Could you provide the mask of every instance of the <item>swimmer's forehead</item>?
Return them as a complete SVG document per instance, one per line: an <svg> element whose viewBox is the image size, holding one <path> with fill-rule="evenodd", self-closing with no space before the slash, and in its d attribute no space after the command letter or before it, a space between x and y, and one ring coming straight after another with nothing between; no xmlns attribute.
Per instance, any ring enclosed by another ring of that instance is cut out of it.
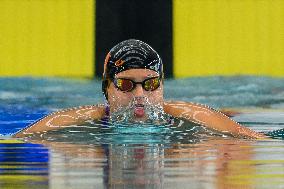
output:
<svg viewBox="0 0 284 189"><path fill-rule="evenodd" d="M126 70L115 75L117 76L114 77L119 78L137 79L143 79L152 77L156 77L160 75L156 72L152 70L146 69L129 69L131 70Z"/></svg>

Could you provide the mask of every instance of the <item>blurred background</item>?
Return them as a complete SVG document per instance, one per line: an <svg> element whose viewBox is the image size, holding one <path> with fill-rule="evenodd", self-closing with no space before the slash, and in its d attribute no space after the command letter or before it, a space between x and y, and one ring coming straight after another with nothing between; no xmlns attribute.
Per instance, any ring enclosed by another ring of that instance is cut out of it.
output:
<svg viewBox="0 0 284 189"><path fill-rule="evenodd" d="M284 0L278 0L132 0L0 0L0 76L38 76L42 77L49 76L78 77L90 78L101 77L104 59L105 55L114 45L123 40L134 38L147 42L160 54L165 64L166 77L173 77L177 78L195 76L231 75L284 76Z"/></svg>

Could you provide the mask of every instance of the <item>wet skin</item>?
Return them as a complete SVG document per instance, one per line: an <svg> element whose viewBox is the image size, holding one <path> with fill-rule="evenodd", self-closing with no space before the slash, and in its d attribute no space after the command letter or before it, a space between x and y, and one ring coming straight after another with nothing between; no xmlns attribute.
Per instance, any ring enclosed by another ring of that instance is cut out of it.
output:
<svg viewBox="0 0 284 189"><path fill-rule="evenodd" d="M155 106L161 106L164 112L175 117L187 120L204 126L210 129L237 137L258 138L264 138L266 137L262 134L251 130L239 124L220 112L209 107L208 106L194 103L177 101L165 102L163 96L163 82L161 82L159 88L153 91L147 91L143 89L141 84L137 84L136 87L132 91L126 92L121 91L115 87L113 83L111 82L107 89L108 95L108 102L110 109L110 115L117 111L129 108L129 104L133 104L133 115L136 120L141 121L145 120L147 116L144 112L143 105L148 104ZM15 137L22 137L28 134L45 131L58 129L70 126L78 125L91 120L97 120L102 119L105 115L105 105L89 105L62 110L51 114L43 118L39 121L31 125L31 126L16 134ZM141 82L145 79L158 76L158 74L154 71L146 69L131 69L119 73L114 77L119 78L125 78L130 79L136 82Z"/></svg>

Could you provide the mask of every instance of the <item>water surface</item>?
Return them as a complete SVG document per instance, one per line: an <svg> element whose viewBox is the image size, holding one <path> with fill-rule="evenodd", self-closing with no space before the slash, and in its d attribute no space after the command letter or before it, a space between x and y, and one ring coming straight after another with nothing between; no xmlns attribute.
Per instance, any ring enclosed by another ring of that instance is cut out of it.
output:
<svg viewBox="0 0 284 189"><path fill-rule="evenodd" d="M173 123L156 126L136 126L125 128L111 127L103 127L101 122L66 128L61 130L42 133L38 133L28 138L16 140L4 134L13 133L52 111L64 108L88 104L104 103L100 82L95 80L10 78L0 78L0 121L2 137L0 145L0 186L6 188L152 188L284 188L284 140L280 137L267 140L259 140L237 139L215 133L197 125L177 120ZM239 112L232 118L255 130L261 132L267 132L283 128L284 122L284 79L261 77L210 77L206 78L196 78L165 81L165 99L191 101L206 104L218 109L227 109Z"/></svg>

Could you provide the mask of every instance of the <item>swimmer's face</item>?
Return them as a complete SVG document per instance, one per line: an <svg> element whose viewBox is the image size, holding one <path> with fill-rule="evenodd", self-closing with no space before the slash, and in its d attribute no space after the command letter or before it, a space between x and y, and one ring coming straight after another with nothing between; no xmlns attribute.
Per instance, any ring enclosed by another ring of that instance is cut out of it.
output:
<svg viewBox="0 0 284 189"><path fill-rule="evenodd" d="M110 113L114 112L122 108L128 108L132 103L132 106L134 113L133 115L139 119L144 119L146 116L143 108L148 104L158 106L162 106L163 102L163 84L160 78L160 84L158 88L154 90L144 90L141 84L136 84L135 88L130 91L123 91L119 89L115 86L114 82L111 82L108 88L108 100L110 107ZM159 74L152 70L146 69L129 69L131 70L126 70L115 75L115 79L127 79L131 80L135 82L142 82L150 78L159 77Z"/></svg>

